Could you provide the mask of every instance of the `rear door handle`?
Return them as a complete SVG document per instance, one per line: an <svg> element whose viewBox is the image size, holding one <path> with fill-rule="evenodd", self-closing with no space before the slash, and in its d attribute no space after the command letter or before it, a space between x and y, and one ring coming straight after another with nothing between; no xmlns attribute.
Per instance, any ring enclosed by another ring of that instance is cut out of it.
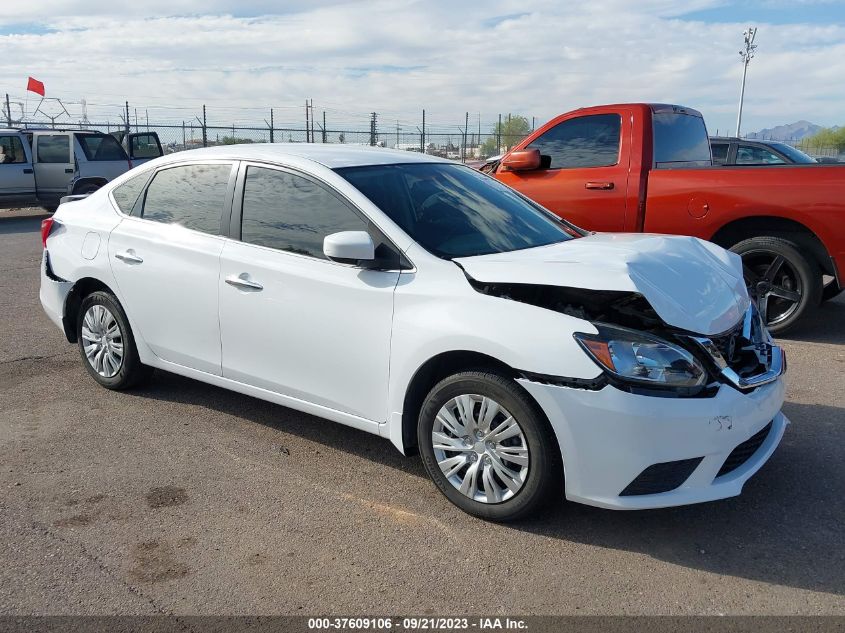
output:
<svg viewBox="0 0 845 633"><path fill-rule="evenodd" d="M122 261L126 263L134 264L138 264L143 263L143 259L136 255L131 249L124 252L120 252L115 254L115 258Z"/></svg>
<svg viewBox="0 0 845 633"><path fill-rule="evenodd" d="M73 168L67 168L64 170L66 174L67 173L71 174L75 171L74 170Z"/></svg>
<svg viewBox="0 0 845 633"><path fill-rule="evenodd" d="M589 181L585 183L585 189L606 190L612 190L614 187L614 183L605 181Z"/></svg>
<svg viewBox="0 0 845 633"><path fill-rule="evenodd" d="M247 273L243 273L239 276L231 275L225 278L225 282L228 284L241 289L259 291L263 290L263 285L249 279Z"/></svg>
<svg viewBox="0 0 845 633"><path fill-rule="evenodd" d="M33 173L33 169L31 168L27 168L23 169L23 171L24 174L31 174Z"/></svg>

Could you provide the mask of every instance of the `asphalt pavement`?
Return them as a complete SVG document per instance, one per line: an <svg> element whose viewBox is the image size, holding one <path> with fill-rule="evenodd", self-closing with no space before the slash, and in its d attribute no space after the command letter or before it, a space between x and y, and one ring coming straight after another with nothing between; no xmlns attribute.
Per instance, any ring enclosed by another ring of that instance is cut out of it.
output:
<svg viewBox="0 0 845 633"><path fill-rule="evenodd" d="M825 304L804 328L782 341L789 358L788 396L784 411L793 422L775 456L747 485L739 498L677 509L620 513L562 502L532 521L504 526L476 520L450 505L427 478L418 457L404 458L386 440L272 404L159 371L144 388L120 394L98 387L85 372L78 351L45 316L38 301L40 246L38 210L0 212L0 614L433 614L845 614L845 299Z"/></svg>

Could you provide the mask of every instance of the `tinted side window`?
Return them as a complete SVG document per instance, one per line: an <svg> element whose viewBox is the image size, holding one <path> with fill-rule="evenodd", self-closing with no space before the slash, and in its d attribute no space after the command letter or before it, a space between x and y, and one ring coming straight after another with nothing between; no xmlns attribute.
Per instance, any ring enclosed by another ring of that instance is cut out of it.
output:
<svg viewBox="0 0 845 633"><path fill-rule="evenodd" d="M26 157L24 149L20 139L16 136L0 136L0 164L19 163L26 163Z"/></svg>
<svg viewBox="0 0 845 633"><path fill-rule="evenodd" d="M187 228L215 235L221 234L221 219L227 186L231 171L231 165L188 165L164 169L155 175L146 192L142 216L146 219L166 223L178 224Z"/></svg>
<svg viewBox="0 0 845 633"><path fill-rule="evenodd" d="M244 188L242 215L242 241L286 251L325 259L323 252L323 240L327 235L341 231L366 230L366 224L353 210L323 187L303 177L272 169L250 166L247 171Z"/></svg>
<svg viewBox="0 0 845 633"><path fill-rule="evenodd" d="M131 151L132 157L141 159L146 158L154 158L162 155L156 136L153 134L138 133L130 136L131 146Z"/></svg>
<svg viewBox="0 0 845 633"><path fill-rule="evenodd" d="M609 166L618 163L621 126L621 117L616 114L603 114L575 118L562 122L542 135L527 147L540 149L540 154L551 158L549 169Z"/></svg>
<svg viewBox="0 0 845 633"><path fill-rule="evenodd" d="M126 161L129 159L123 149L113 136L108 135L78 134L77 138L85 154L86 158L90 161Z"/></svg>
<svg viewBox="0 0 845 633"><path fill-rule="evenodd" d="M113 189L112 194L115 201L122 212L126 214L131 214L133 208L141 192L149 177L149 172L143 172L136 175Z"/></svg>
<svg viewBox="0 0 845 633"><path fill-rule="evenodd" d="M711 143L712 159L714 163L723 164L727 161L727 153L728 155L729 144L725 143Z"/></svg>
<svg viewBox="0 0 845 633"><path fill-rule="evenodd" d="M37 161L43 163L70 163L70 147L68 135L53 135L51 136L39 136L36 141L37 145Z"/></svg>
<svg viewBox="0 0 845 633"><path fill-rule="evenodd" d="M776 164L784 164L785 162L780 156L766 149L754 146L740 145L737 147L736 164L753 165Z"/></svg>

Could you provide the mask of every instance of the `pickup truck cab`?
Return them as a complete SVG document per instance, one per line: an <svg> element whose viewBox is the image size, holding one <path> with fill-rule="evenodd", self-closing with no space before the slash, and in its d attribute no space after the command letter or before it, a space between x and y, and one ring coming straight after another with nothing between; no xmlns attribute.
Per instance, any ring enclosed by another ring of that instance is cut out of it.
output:
<svg viewBox="0 0 845 633"><path fill-rule="evenodd" d="M61 130L48 129L36 130L0 129L0 208L23 206L41 206L51 211L55 210L63 196L70 194L83 195L91 193L133 167L134 163L116 138L110 135L95 131ZM159 143L156 157L162 153ZM129 134L130 146L135 135ZM155 135L145 132L142 136Z"/></svg>
<svg viewBox="0 0 845 633"><path fill-rule="evenodd" d="M713 167L706 125L699 111L675 105L638 103L589 107L560 115L535 131L509 152L482 169L567 220L589 230L605 232L640 232L688 235L710 240L743 256L746 283L773 333L785 332L821 302L841 292L845 250L845 168L820 164Z"/></svg>

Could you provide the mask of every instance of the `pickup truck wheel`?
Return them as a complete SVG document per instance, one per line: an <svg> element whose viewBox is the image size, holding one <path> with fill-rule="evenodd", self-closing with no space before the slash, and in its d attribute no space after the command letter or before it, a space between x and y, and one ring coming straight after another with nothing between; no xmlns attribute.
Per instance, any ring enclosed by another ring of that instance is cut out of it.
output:
<svg viewBox="0 0 845 633"><path fill-rule="evenodd" d="M742 256L745 280L750 294L756 301L760 312L770 331L774 334L781 334L794 327L797 322L815 309L821 301L822 285L822 274L816 262L805 257L792 242L780 238L761 236L744 240L732 246L730 250Z"/></svg>

